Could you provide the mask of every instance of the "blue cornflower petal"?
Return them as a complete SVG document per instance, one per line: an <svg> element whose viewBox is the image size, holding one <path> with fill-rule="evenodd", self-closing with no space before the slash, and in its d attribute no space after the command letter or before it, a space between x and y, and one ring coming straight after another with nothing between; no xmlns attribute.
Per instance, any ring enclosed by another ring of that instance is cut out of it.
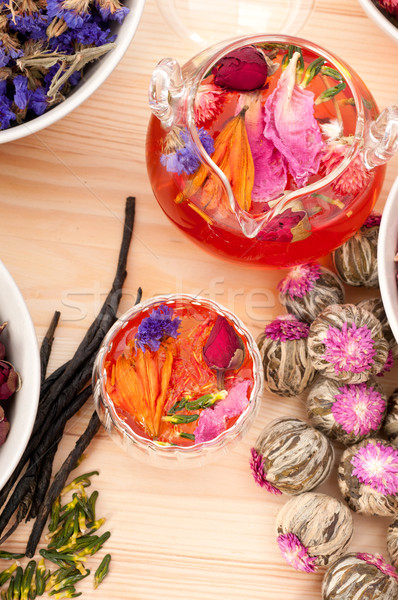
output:
<svg viewBox="0 0 398 600"><path fill-rule="evenodd" d="M161 342L169 337L177 338L178 334L178 329L181 323L181 319L177 317L173 318L173 308L161 304L158 308L153 310L149 316L142 320L139 326L135 339L136 344L143 352L148 348L153 351L157 351L159 349Z"/></svg>
<svg viewBox="0 0 398 600"><path fill-rule="evenodd" d="M15 88L14 101L17 106L20 110L24 110L27 106L31 93L28 89L28 78L22 75L17 75L13 81Z"/></svg>

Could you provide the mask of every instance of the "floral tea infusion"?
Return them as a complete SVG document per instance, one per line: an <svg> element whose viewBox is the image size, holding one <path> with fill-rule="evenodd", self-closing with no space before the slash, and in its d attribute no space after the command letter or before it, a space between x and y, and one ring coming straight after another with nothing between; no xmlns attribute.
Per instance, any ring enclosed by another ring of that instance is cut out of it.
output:
<svg viewBox="0 0 398 600"><path fill-rule="evenodd" d="M118 417L138 436L161 445L191 446L212 440L232 427L249 406L251 393L254 385L253 360L245 339L229 319L199 302L177 301L155 303L128 319L115 335L103 360L104 384L108 403L112 404Z"/></svg>
<svg viewBox="0 0 398 600"><path fill-rule="evenodd" d="M147 139L147 164L154 192L162 208L175 224L203 246L223 257L260 266L280 267L315 259L340 245L361 226L374 204L383 179L384 166L369 170L365 167L361 145L355 137L358 113L349 71L339 62L341 69L313 50L285 43L258 43L240 47L216 60L198 84L195 96L186 100L184 109L175 108L172 125L152 116ZM359 78L355 83L362 97L365 120L373 120L378 114L374 101ZM333 172L345 160L346 168L335 177Z"/></svg>

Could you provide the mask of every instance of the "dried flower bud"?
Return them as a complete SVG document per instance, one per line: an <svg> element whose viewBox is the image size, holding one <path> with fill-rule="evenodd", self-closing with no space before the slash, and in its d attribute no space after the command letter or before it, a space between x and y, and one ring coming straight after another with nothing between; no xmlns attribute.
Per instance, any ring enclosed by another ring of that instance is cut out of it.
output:
<svg viewBox="0 0 398 600"><path fill-rule="evenodd" d="M282 396L294 396L303 392L312 382L316 374L308 354L307 345L307 338L309 330L308 324L298 321L293 315L284 315L277 318L268 325L257 341L262 359L265 378L265 385L268 390Z"/></svg>
<svg viewBox="0 0 398 600"><path fill-rule="evenodd" d="M314 572L318 566L324 566L341 554L350 541L353 531L352 517L350 511L342 502L332 497L323 494L308 492L293 498L284 505L277 515L277 541L282 554L288 563L296 569L307 572Z"/></svg>
<svg viewBox="0 0 398 600"><path fill-rule="evenodd" d="M308 263L296 267L290 270L287 276L279 282L278 286L279 292L279 300L289 313L304 321L311 322L328 306L332 304L340 304L344 302L344 288L337 276L331 271L315 263Z"/></svg>
<svg viewBox="0 0 398 600"><path fill-rule="evenodd" d="M382 371L387 360L389 351L388 343L383 335L380 322L371 313L352 304L331 305L320 314L311 325L308 340L308 350L314 367L326 377L345 383L361 383Z"/></svg>
<svg viewBox="0 0 398 600"><path fill-rule="evenodd" d="M398 517L396 516L392 523L389 526L387 534L387 548L389 556L393 565L397 568L398 566Z"/></svg>
<svg viewBox="0 0 398 600"><path fill-rule="evenodd" d="M18 374L10 363L0 359L0 400L5 400L9 398L19 387L20 380Z"/></svg>
<svg viewBox="0 0 398 600"><path fill-rule="evenodd" d="M386 436L390 442L398 444L398 388L396 388L388 400L387 413L383 427L383 432Z"/></svg>
<svg viewBox="0 0 398 600"><path fill-rule="evenodd" d="M361 286L374 288L378 288L377 248L380 218L379 220L376 215L371 215L357 233L341 246L334 251L332 256L336 270L343 281L348 284L354 286Z"/></svg>
<svg viewBox="0 0 398 600"><path fill-rule="evenodd" d="M216 371L217 377L217 383L219 390L224 389L224 375L226 371L238 369L242 365L245 355L245 351L243 342L233 327L226 318L219 315L217 318L203 349L203 357L205 362L209 368Z"/></svg>
<svg viewBox="0 0 398 600"><path fill-rule="evenodd" d="M342 385L331 379L322 377L312 386L307 399L307 410L312 424L327 436L344 444L349 445L356 443L369 436L377 433L381 426L387 409L387 400L380 385L372 380L358 384L348 384Z"/></svg>
<svg viewBox="0 0 398 600"><path fill-rule="evenodd" d="M261 51L252 46L247 46L238 49L222 57L213 69L214 81L215 85L229 89L244 91L251 91L260 88L265 84L268 73L268 67L265 57Z"/></svg>
<svg viewBox="0 0 398 600"><path fill-rule="evenodd" d="M0 422L0 446L3 445L8 435L10 427L10 425L8 421L4 416L3 418Z"/></svg>
<svg viewBox="0 0 398 600"><path fill-rule="evenodd" d="M376 597L385 600L396 600L398 592L398 585L396 573L392 566L385 562L382 556L362 553L350 553L336 560L327 570L323 579L322 592L322 600L365 600Z"/></svg>
<svg viewBox="0 0 398 600"><path fill-rule="evenodd" d="M323 434L297 418L283 417L271 422L261 433L252 449L252 457L251 466L254 479L260 486L273 493L285 493L294 495L309 491L319 485L329 476L334 460L334 451L329 441Z"/></svg>
<svg viewBox="0 0 398 600"><path fill-rule="evenodd" d="M341 491L346 501L352 510L361 514L386 516L395 515L398 511L398 448L378 438L368 438L344 451L338 469L338 480Z"/></svg>

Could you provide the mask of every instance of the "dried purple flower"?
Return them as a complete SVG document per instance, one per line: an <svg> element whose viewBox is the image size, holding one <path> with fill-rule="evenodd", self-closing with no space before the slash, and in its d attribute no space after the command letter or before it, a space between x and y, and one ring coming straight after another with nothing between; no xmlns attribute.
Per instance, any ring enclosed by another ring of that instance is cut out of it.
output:
<svg viewBox="0 0 398 600"><path fill-rule="evenodd" d="M289 500L280 510L276 520L278 539L281 539L281 550L289 564L300 570L313 571L319 566L324 566L342 553L352 537L353 530L352 517L349 509L340 501L324 494L309 492L298 495ZM308 558L316 559L308 562Z"/></svg>
<svg viewBox="0 0 398 600"><path fill-rule="evenodd" d="M257 452L255 448L251 448L251 456L250 467L254 478L257 484L261 487L265 488L267 492L272 493L277 495L282 493L279 489L272 485L267 479L266 473L264 469L264 458L261 454Z"/></svg>
<svg viewBox="0 0 398 600"><path fill-rule="evenodd" d="M394 365L394 357L393 352L390 348L389 350L387 358L387 359L382 370L378 373L377 374L378 377L384 377L385 373L391 371Z"/></svg>
<svg viewBox="0 0 398 600"><path fill-rule="evenodd" d="M350 553L340 558L331 565L326 572L323 580L322 591L322 600L350 600L363 598L367 598L389 600L396 600L398 593L398 584L396 577L393 573L391 565L387 565L380 555L376 555L373 559L370 554L360 553Z"/></svg>
<svg viewBox="0 0 398 600"><path fill-rule="evenodd" d="M115 20L121 23L129 12L129 8L128 8L120 3L119 0L95 0L95 4L97 7L104 21Z"/></svg>
<svg viewBox="0 0 398 600"><path fill-rule="evenodd" d="M309 334L309 326L308 324L298 320L294 315L284 315L276 318L269 324L265 328L265 337L283 342L290 340L297 340L307 338Z"/></svg>
<svg viewBox="0 0 398 600"><path fill-rule="evenodd" d="M283 396L294 396L301 393L314 379L316 372L311 362L307 349L307 339L309 328L308 324L299 321L292 315L283 315L271 322L257 340L263 364L265 380L265 386L271 391Z"/></svg>
<svg viewBox="0 0 398 600"><path fill-rule="evenodd" d="M158 308L151 311L150 315L142 320L138 328L137 334L135 336L135 343L144 353L147 348L153 351L157 351L159 349L161 342L170 337L175 338L179 335L178 330L182 320L176 316L173 320L173 311L172 307L161 304Z"/></svg>
<svg viewBox="0 0 398 600"><path fill-rule="evenodd" d="M320 378L311 389L307 399L307 410L312 423L326 435L331 438L348 445L359 442L366 436L377 433L381 426L386 412L387 404L386 398L380 386L371 380L360 384L348 384L341 386L336 381L326 378Z"/></svg>
<svg viewBox="0 0 398 600"><path fill-rule="evenodd" d="M187 130L181 129L178 135L180 139L174 142L174 146L167 148L168 151L164 151L160 158L161 164L166 167L167 172L174 172L181 176L182 173L193 174L199 168L200 162L199 156L195 145L188 134ZM212 137L203 127L198 130L200 140L208 154L214 153L214 143Z"/></svg>
<svg viewBox="0 0 398 600"><path fill-rule="evenodd" d="M17 75L13 81L15 89L14 101L16 105L20 110L24 110L27 107L31 93L28 89L28 78L22 75Z"/></svg>
<svg viewBox="0 0 398 600"><path fill-rule="evenodd" d="M280 550L283 557L287 563L297 570L303 571L308 573L316 571L316 557L309 555L308 550L301 542L295 534L291 533L283 534L278 536L277 541Z"/></svg>
<svg viewBox="0 0 398 600"><path fill-rule="evenodd" d="M336 305L328 306L311 325L308 340L308 347L313 366L325 376L346 383L361 383L382 370L388 357L388 344L383 335L381 324L371 313L352 304Z"/></svg>
<svg viewBox="0 0 398 600"><path fill-rule="evenodd" d="M0 129L7 129L10 125L11 121L16 120L16 114L11 110L12 102L5 96L0 96Z"/></svg>
<svg viewBox="0 0 398 600"><path fill-rule="evenodd" d="M214 81L215 85L229 89L244 91L251 91L260 88L265 84L268 73L268 68L266 60L262 52L258 49L252 46L246 46L238 49L222 57L213 69Z"/></svg>
<svg viewBox="0 0 398 600"><path fill-rule="evenodd" d="M396 579L398 579L397 573L394 567L385 561L382 555L378 554L373 555L368 553L357 553L356 555L358 559L365 561L368 565L374 565L383 573Z"/></svg>
<svg viewBox="0 0 398 600"><path fill-rule="evenodd" d="M336 275L331 271L323 267L316 263L308 263L292 268L286 277L279 282L278 286L279 292L279 300L289 313L293 314L299 319L309 322L311 322L321 313L323 309L332 304L341 304L344 300L344 288Z"/></svg>
<svg viewBox="0 0 398 600"><path fill-rule="evenodd" d="M368 438L349 448L343 453L338 470L338 480L341 491L346 501L352 510L364 514L386 516L397 514L398 508L398 451L396 447L378 438Z"/></svg>

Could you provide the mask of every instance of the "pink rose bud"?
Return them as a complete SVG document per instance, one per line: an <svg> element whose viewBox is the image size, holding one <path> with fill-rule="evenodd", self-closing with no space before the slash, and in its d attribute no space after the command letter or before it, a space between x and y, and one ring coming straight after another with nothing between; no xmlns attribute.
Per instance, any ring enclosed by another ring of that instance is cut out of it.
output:
<svg viewBox="0 0 398 600"><path fill-rule="evenodd" d="M0 363L0 400L5 400L9 398L17 389L19 385L19 377L17 373L11 364L5 361L1 360Z"/></svg>
<svg viewBox="0 0 398 600"><path fill-rule="evenodd" d="M267 63L263 54L258 50L252 46L247 46L234 51L223 57L213 69L214 81L215 85L229 89L244 91L249 91L257 89L263 86L266 82L268 71Z"/></svg>
<svg viewBox="0 0 398 600"><path fill-rule="evenodd" d="M225 317L218 316L205 345L203 351L203 356L206 363L211 369L218 369L223 370L232 369L236 369L242 364L244 356L243 344L241 339L235 331L233 327L229 324Z"/></svg>

